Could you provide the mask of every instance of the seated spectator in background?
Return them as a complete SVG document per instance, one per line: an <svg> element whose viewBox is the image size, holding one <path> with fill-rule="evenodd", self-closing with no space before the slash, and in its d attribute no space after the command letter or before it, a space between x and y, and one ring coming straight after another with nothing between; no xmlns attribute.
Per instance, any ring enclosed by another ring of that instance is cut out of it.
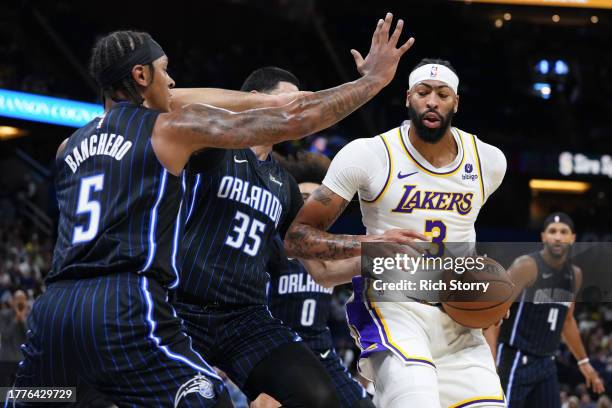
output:
<svg viewBox="0 0 612 408"><path fill-rule="evenodd" d="M0 386L8 386L12 385L19 361L23 358L20 347L26 340L26 320L29 313L29 308L27 296L23 290L16 290L10 302L11 307L0 311Z"/></svg>
<svg viewBox="0 0 612 408"><path fill-rule="evenodd" d="M570 396L566 404L562 405L562 408L579 408L579 399L575 396Z"/></svg>

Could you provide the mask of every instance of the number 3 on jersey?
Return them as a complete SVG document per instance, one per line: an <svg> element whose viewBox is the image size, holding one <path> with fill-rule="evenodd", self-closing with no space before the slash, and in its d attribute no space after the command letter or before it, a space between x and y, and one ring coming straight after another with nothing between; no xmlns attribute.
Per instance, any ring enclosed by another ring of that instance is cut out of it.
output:
<svg viewBox="0 0 612 408"><path fill-rule="evenodd" d="M104 173L81 179L76 215L89 214L89 222L86 229L78 224L74 229L72 244L84 243L90 241L97 235L99 227L101 211L101 206L99 201L90 199L92 191L97 192L102 191L104 182Z"/></svg>
<svg viewBox="0 0 612 408"><path fill-rule="evenodd" d="M237 249L242 247L242 251L251 256L255 256L257 253L261 244L261 235L265 230L265 224L254 218L252 219L247 215L239 211L237 211L234 219L236 224L233 229L233 231L229 233L226 239L225 244ZM248 237L252 242L245 242L245 238L247 234L248 229Z"/></svg>
<svg viewBox="0 0 612 408"><path fill-rule="evenodd" d="M443 221L439 220L425 220L425 226L424 235L431 238L433 244L437 244L432 246L432 250L427 250L427 252L430 256L437 257L442 256L444 252L444 247L443 242L445 241L447 232L447 228Z"/></svg>

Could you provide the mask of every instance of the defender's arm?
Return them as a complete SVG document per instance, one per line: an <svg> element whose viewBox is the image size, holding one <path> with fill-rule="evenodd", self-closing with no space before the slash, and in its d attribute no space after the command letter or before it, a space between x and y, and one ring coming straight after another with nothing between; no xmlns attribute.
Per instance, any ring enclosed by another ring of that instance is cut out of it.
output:
<svg viewBox="0 0 612 408"><path fill-rule="evenodd" d="M171 110L179 110L186 105L193 104L205 104L237 112L251 109L281 106L290 102L297 97L299 93L292 94L288 96L284 95L270 95L262 93L255 93L213 88L182 88L170 90L172 96L171 103Z"/></svg>
<svg viewBox="0 0 612 408"><path fill-rule="evenodd" d="M389 38L389 31L392 21L392 16L389 12L384 21L380 19L372 39L372 46L365 60L356 57L359 71L364 75L360 79L329 89L305 95L302 94L292 102L281 107L249 110L237 113L203 104L189 104L177 110L159 115L153 131L153 147L161 163L174 174L180 173L193 152L209 147L230 148L243 148L256 145L268 145L287 140L297 139L333 125L347 116L370 99L392 80L401 56L412 46L414 39L410 39L399 48L395 48L403 27L403 21L399 20L393 33Z"/></svg>
<svg viewBox="0 0 612 408"><path fill-rule="evenodd" d="M585 379L587 387L592 389L597 393L603 393L605 389L604 383L590 363L588 359L588 355L583 344L578 326L574 316L575 300L570 306L563 325L562 334L562 338L570 350L572 354L579 363L579 368ZM574 290L576 295L582 285L582 270L574 265L574 275L576 284Z"/></svg>

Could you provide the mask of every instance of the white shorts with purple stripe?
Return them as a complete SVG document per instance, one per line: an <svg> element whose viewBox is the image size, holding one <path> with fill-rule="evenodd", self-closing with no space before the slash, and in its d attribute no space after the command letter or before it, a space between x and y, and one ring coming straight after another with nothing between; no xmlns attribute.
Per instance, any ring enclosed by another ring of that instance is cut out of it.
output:
<svg viewBox="0 0 612 408"><path fill-rule="evenodd" d="M470 329L456 323L438 307L416 302L374 302L365 294L363 280L360 276L353 279L354 293L346 306L347 319L351 333L361 350L361 354L358 366L363 376L373 381L375 377L367 357L378 352L390 352L399 359L408 367L415 364L427 366L436 370L441 404L445 407L505 406L505 400L490 350L480 329Z"/></svg>

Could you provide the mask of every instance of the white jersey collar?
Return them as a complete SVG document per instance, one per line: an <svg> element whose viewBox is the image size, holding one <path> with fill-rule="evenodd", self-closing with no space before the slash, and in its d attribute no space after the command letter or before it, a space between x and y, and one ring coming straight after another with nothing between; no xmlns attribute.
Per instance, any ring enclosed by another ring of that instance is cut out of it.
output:
<svg viewBox="0 0 612 408"><path fill-rule="evenodd" d="M426 169L434 173L444 173L451 172L459 166L463 160L464 152L463 142L456 128L451 127L451 131L455 139L455 141L458 147L458 153L454 160L446 166L442 167L435 167L425 159L411 143L409 137L410 120L405 120L400 127L401 138L406 148L410 154L417 163Z"/></svg>

